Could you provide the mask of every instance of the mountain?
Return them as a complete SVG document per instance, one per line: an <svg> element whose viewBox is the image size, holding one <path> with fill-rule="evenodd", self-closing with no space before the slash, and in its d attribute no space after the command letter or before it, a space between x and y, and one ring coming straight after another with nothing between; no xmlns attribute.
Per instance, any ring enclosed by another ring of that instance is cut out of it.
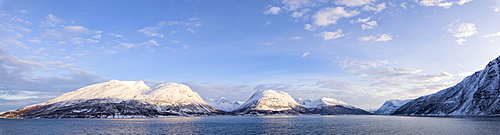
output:
<svg viewBox="0 0 500 135"><path fill-rule="evenodd" d="M296 102L288 93L280 91L274 90L259 90L254 93L250 98L237 109L234 112L241 114L307 114L311 112Z"/></svg>
<svg viewBox="0 0 500 135"><path fill-rule="evenodd" d="M364 110L350 105L342 101L332 98L322 98L315 100L309 99L305 100L300 98L295 100L297 101L297 102L315 114L330 115L342 115L346 114L359 115L366 115L373 114Z"/></svg>
<svg viewBox="0 0 500 135"><path fill-rule="evenodd" d="M124 81L112 80L107 82L87 86L71 92L66 93L58 97L46 102L21 108L15 111L11 111L0 114L0 117L9 118L23 118L27 119L36 118L108 118L131 117L154 117L176 115L184 116L189 115L206 115L220 112L212 107L202 99L197 93L193 91L186 85L174 83L167 83L159 85L152 89L146 85L141 81Z"/></svg>
<svg viewBox="0 0 500 135"><path fill-rule="evenodd" d="M500 56L488 63L486 67L482 70L478 71L462 80L461 82L451 87L430 95L420 97L403 105L392 114L397 115L410 115L433 116L452 116L456 115L477 116L500 116L500 110Z"/></svg>
<svg viewBox="0 0 500 135"><path fill-rule="evenodd" d="M216 109L218 109L226 112L230 112L235 110L244 103L240 101L230 101L226 99L223 97L219 98L221 99L216 100L208 98L206 98L207 103Z"/></svg>
<svg viewBox="0 0 500 135"><path fill-rule="evenodd" d="M381 107L374 112L375 114L384 115L389 115L395 112L398 108L412 100L414 99L401 100L399 99L392 99L394 100L389 100L384 103Z"/></svg>

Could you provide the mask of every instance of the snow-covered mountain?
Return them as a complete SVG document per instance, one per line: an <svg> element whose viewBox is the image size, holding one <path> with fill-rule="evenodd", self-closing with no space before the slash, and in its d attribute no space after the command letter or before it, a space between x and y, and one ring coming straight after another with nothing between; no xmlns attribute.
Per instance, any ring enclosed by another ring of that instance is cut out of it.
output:
<svg viewBox="0 0 500 135"><path fill-rule="evenodd" d="M500 114L500 56L488 63L484 70L478 71L462 80L461 82L452 87L440 91L434 94L420 97L407 103L396 110L393 114L398 115L413 115L436 116L462 115L475 116L499 116Z"/></svg>
<svg viewBox="0 0 500 135"><path fill-rule="evenodd" d="M296 102L288 93L280 91L274 90L259 90L254 93L250 98L237 109L235 111L236 113L245 114L304 114L311 112Z"/></svg>
<svg viewBox="0 0 500 135"><path fill-rule="evenodd" d="M17 110L3 113L0 117L13 118L76 118L127 117L154 117L172 115L181 115L208 114L219 113L219 111L213 108L200 97L197 93L193 91L186 85L174 83L167 83L159 85L152 89L146 85L141 81L124 81L112 80L107 82L87 86L71 92L66 93L56 98L46 102L21 108Z"/></svg>
<svg viewBox="0 0 500 135"><path fill-rule="evenodd" d="M218 109L226 112L230 112L235 110L245 102L237 101L230 101L224 98L225 97L220 97L222 98L216 100L208 98L206 98L207 103L216 109Z"/></svg>
<svg viewBox="0 0 500 135"><path fill-rule="evenodd" d="M326 97L315 100L309 99L305 100L301 98L296 99L297 102L315 114L330 115L348 114L365 115L372 114L362 109L358 108L357 108L346 103L342 101L332 98L324 98Z"/></svg>
<svg viewBox="0 0 500 135"><path fill-rule="evenodd" d="M381 107L374 112L375 114L384 115L389 115L395 112L398 108L412 100L414 99L401 100L399 99L392 99L394 100L389 100L384 103Z"/></svg>

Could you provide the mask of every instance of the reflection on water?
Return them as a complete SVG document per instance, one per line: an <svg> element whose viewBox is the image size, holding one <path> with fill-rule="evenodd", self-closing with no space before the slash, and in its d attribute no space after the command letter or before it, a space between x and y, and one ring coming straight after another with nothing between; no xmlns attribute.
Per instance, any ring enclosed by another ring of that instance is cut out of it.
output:
<svg viewBox="0 0 500 135"><path fill-rule="evenodd" d="M340 134L498 134L500 127L500 117L466 117L462 118L444 117L416 117L394 116L215 116L213 117L184 117L168 118L146 119L54 119L32 120L20 120L0 119L0 134L200 134L204 133L209 134L315 134L331 134L335 133Z"/></svg>

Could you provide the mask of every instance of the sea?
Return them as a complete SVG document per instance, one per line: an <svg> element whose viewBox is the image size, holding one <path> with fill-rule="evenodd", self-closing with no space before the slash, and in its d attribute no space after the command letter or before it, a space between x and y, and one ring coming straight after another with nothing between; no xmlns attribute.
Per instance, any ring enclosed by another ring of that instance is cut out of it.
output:
<svg viewBox="0 0 500 135"><path fill-rule="evenodd" d="M195 117L141 118L113 119L0 119L0 134L109 134L500 134L500 117L421 117L399 116L361 115L332 115L328 116L314 115L307 115L303 116L217 116Z"/></svg>

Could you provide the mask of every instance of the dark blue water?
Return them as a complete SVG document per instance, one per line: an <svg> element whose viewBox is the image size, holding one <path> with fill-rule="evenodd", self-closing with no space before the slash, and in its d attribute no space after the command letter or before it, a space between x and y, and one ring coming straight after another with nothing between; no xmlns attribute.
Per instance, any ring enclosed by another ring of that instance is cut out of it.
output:
<svg viewBox="0 0 500 135"><path fill-rule="evenodd" d="M211 117L190 117L168 118L144 119L54 119L22 120L0 119L0 134L335 134L442 134L500 134L500 117L477 117L461 118L439 117L416 117L394 116L213 116Z"/></svg>

